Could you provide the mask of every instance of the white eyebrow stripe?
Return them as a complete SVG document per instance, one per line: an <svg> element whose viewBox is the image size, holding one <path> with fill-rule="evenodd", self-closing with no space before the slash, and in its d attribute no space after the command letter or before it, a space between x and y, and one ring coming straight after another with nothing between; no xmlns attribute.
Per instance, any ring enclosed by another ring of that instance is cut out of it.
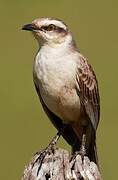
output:
<svg viewBox="0 0 118 180"><path fill-rule="evenodd" d="M60 21L55 20L51 20L49 24L49 20L48 22L48 26L50 24L54 24L54 25L64 29L65 31L67 29L65 25Z"/></svg>
<svg viewBox="0 0 118 180"><path fill-rule="evenodd" d="M65 24L63 24L63 22L53 19L51 19L45 18L47 19L41 18L43 19L37 19L32 22L36 24L40 27L43 26L47 26L51 24L55 24L54 25L64 29L65 30L67 30L67 28Z"/></svg>

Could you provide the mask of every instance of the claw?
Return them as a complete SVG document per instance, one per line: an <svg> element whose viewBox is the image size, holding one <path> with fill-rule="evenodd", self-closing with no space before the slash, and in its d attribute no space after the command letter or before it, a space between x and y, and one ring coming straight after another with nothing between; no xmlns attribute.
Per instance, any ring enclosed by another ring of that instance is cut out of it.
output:
<svg viewBox="0 0 118 180"><path fill-rule="evenodd" d="M46 156L49 152L54 150L54 146L55 146L61 134L62 133L58 132L55 137L54 137L50 143L47 147L48 148L46 148L41 152L37 152L36 155L38 155L38 156L34 162L32 166L32 169L37 162L39 165L37 172L37 177L38 175L40 170L43 163L43 161Z"/></svg>

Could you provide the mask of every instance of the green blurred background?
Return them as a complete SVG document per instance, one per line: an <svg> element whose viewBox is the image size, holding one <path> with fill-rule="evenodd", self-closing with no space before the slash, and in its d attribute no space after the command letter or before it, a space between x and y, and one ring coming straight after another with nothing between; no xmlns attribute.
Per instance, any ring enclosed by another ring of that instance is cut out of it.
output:
<svg viewBox="0 0 118 180"><path fill-rule="evenodd" d="M105 180L117 179L117 163L118 143L117 139L118 135L118 122L117 118L118 108L117 104L118 96L118 14L118 0L101 0L97 1L93 0L86 1L78 0L34 0L36 1L30 0L0 0L0 68L0 147L0 180L20 180L25 165L36 151L45 147L56 132L55 128L51 124L41 108L39 101L34 88L32 77L32 66L34 57L38 47L36 42L30 33L22 31L21 30L22 25L29 23L34 19L38 17L56 17L65 21L71 29L82 53L88 57L90 63L94 66L99 82L101 98L101 122L98 129L97 137L99 156L103 178ZM69 149L69 146L61 139L58 144L60 146Z"/></svg>

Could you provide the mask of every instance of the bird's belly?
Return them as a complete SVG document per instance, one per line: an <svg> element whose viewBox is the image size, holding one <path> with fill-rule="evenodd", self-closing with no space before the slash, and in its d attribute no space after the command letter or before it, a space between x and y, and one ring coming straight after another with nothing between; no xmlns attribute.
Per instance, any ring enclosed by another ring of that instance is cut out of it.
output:
<svg viewBox="0 0 118 180"><path fill-rule="evenodd" d="M44 87L41 91L41 94L42 98L49 109L59 117L66 123L70 122L77 121L79 120L80 112L80 102L79 97L76 92L76 90L75 88L71 88L65 85L59 89L55 86L54 90L53 87L46 87L46 90Z"/></svg>
<svg viewBox="0 0 118 180"><path fill-rule="evenodd" d="M42 54L40 53L37 57L34 65L34 69L36 81L36 83L39 87L41 96L44 102L50 110L62 119L62 120L67 121L74 121L78 120L80 113L80 104L79 97L77 94L75 87L75 81L77 65L75 61L69 56L64 59L62 57L60 58L50 58L45 57L43 53Z"/></svg>

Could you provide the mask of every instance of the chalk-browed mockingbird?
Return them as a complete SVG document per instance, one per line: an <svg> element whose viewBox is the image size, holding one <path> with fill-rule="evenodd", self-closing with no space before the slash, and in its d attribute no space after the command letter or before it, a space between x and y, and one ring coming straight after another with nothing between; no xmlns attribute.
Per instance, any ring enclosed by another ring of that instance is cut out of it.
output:
<svg viewBox="0 0 118 180"><path fill-rule="evenodd" d="M33 77L36 89L42 105L44 110L54 125L64 138L72 147L74 151L80 151L82 144L86 150L86 154L88 155L91 160L97 163L96 138L96 130L98 125L100 113L99 96L98 85L95 74L92 68L88 63L87 59L80 53L77 47L70 31L66 25L61 21L57 19L51 18L40 18L35 20L30 24L24 25L22 29L25 30L31 31L37 40L39 44L39 50L36 56L34 61L33 72Z"/></svg>

